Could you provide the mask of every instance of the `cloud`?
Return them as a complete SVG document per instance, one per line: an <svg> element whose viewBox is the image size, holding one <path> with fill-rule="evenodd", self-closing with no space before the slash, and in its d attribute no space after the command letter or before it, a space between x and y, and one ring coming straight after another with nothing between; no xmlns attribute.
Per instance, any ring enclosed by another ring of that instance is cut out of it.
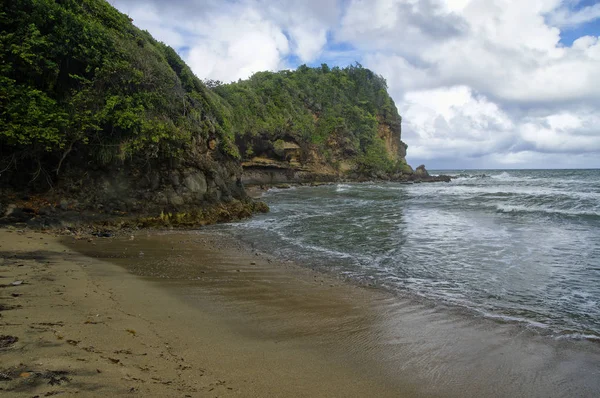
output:
<svg viewBox="0 0 600 398"><path fill-rule="evenodd" d="M600 42L597 31L582 29L569 46L560 41L565 29L579 28L600 18L600 4L586 5L578 0L311 0L302 1L236 0L177 0L169 1L116 0L114 5L134 18L134 23L181 51L197 76L229 81L247 77L257 71L295 67L299 63L329 62L342 65L358 61L387 78L390 93L403 117L403 140L409 144L409 161L448 167L526 167L563 166L600 167L600 86Z"/></svg>
<svg viewBox="0 0 600 398"><path fill-rule="evenodd" d="M198 76L228 81L246 78L255 72L263 70L275 70L282 67L282 60L289 52L289 43L287 38L278 26L267 20L252 8L245 8L232 15L212 15L208 17L194 29L195 37L189 47L187 60L194 71Z"/></svg>
<svg viewBox="0 0 600 398"><path fill-rule="evenodd" d="M545 15L565 5L558 0L540 0L528 2L501 0L475 0L429 3L429 10L443 27L450 21L456 21L458 28L441 37L432 37L418 18L400 18L390 10L405 9L409 1L376 0L370 4L375 9L387 9L388 21L370 27L343 21L345 38L355 37L347 31L353 29L361 39L353 39L363 52L365 65L386 77L404 121L403 138L409 145L409 160L448 164L450 158L457 165L506 165L506 160L526 166L541 156L551 154L600 154L600 127L593 115L600 111L600 42L596 36L580 36L569 48L560 43L560 30L546 22ZM579 125L557 125L558 120L578 120ZM600 164L599 156L584 158L597 168ZM357 13L365 6L362 1L354 1L349 7L356 7ZM406 39L416 44L408 51Z"/></svg>
<svg viewBox="0 0 600 398"><path fill-rule="evenodd" d="M453 160L457 167L476 164L478 167L525 166L539 165L544 156L558 160L553 163L549 163L544 167L564 165L573 166L572 155L581 162L580 167L597 167L597 156L600 152L600 135L598 131L600 117L593 107L578 107L573 109L542 115L516 117L506 112L485 97L474 93L470 88L463 86L451 88L409 92L403 101L404 117L403 135L410 144L408 157L415 163L420 163L448 159Z"/></svg>
<svg viewBox="0 0 600 398"><path fill-rule="evenodd" d="M549 22L551 25L563 28L571 28L600 19L600 4L594 4L592 5L583 7L577 10L574 10L566 6L559 8L549 15Z"/></svg>
<svg viewBox="0 0 600 398"><path fill-rule="evenodd" d="M404 122L403 129L404 139L411 143L409 147L409 153L411 157L420 159L453 158L471 159L480 157L490 153L509 150L514 143L515 127L509 116L496 105L487 100L484 96L474 94L471 89L465 86L457 86L450 88L419 91L414 91L407 94L404 103Z"/></svg>
<svg viewBox="0 0 600 398"><path fill-rule="evenodd" d="M295 2L290 0L275 2L260 0L228 1L175 0L168 2L156 0L114 0L112 4L133 18L135 24L176 49L185 50L185 57L192 70L201 78L210 78L229 81L245 78L260 70L276 70L290 67L287 60L291 55L303 62L311 62L320 56L326 44L329 26L337 20L338 8L335 0Z"/></svg>

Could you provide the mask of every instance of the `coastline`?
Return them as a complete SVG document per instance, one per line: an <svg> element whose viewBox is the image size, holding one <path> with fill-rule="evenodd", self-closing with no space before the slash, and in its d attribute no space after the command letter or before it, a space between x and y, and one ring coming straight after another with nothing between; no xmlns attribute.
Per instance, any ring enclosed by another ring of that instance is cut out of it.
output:
<svg viewBox="0 0 600 398"><path fill-rule="evenodd" d="M600 351L596 343L556 341L517 330L513 325L505 325L487 320L456 316L440 308L422 305L369 288L356 286L296 264L280 262L227 236L198 231L156 232L143 231L132 237L80 240L37 233L0 230L3 256L2 284L21 278L25 284L0 290L2 304L22 306L2 313L3 334L18 336L20 341L0 351L4 368L0 372L13 378L0 382L4 395L41 394L56 391L96 396L138 393L142 396L500 396L594 396L600 389L598 378ZM55 386L49 385L48 372L67 371ZM8 298L12 292L22 296Z"/></svg>

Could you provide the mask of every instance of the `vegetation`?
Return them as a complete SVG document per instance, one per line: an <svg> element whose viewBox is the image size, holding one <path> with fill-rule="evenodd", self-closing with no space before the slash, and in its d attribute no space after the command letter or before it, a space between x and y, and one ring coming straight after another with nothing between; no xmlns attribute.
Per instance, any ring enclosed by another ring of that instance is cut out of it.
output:
<svg viewBox="0 0 600 398"><path fill-rule="evenodd" d="M66 157L92 158L95 164L111 164L133 159L144 160L177 157L184 153L195 137L218 137L224 152L233 157L238 156L233 140L233 132L225 117L220 98L197 79L173 49L156 41L146 32L135 28L127 17L102 0L15 0L3 3L0 13L0 170L34 165L38 175L49 168L58 173Z"/></svg>
<svg viewBox="0 0 600 398"><path fill-rule="evenodd" d="M133 26L130 19L103 0L14 0L4 3L0 11L0 175L7 170L30 174L32 181L43 174L50 183L68 163L85 168L121 165L125 161L143 164L187 157L193 146L218 143L216 158L236 159L269 153L282 157L288 142L298 143L307 161L311 153L318 153L331 164L350 158L361 171L394 171L406 166L401 157L398 161L388 154L383 140L378 137L378 129L384 125L399 136L401 119L387 89L385 79L358 64L345 68L322 66L315 69L302 65L295 71L261 72L244 81L228 84L213 80L199 81L173 49L153 39L150 34Z"/></svg>
<svg viewBox="0 0 600 398"><path fill-rule="evenodd" d="M396 164L386 151L384 143L378 136L378 126L383 123L399 135L401 119L393 101L388 94L385 79L358 64L344 68L323 66L312 69L303 64L296 71L264 72L257 73L247 80L225 85L221 84L211 85L217 94L223 97L228 105L241 153L253 155L272 151L276 154L281 153L281 140L297 142L307 154L309 147L313 146L329 160L353 159L363 171L372 170L390 171L404 165L402 160Z"/></svg>

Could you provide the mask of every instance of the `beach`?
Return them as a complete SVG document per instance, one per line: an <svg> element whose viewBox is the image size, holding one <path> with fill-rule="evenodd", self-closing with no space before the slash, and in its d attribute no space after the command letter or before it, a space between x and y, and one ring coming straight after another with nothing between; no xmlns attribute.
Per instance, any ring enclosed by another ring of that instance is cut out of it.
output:
<svg viewBox="0 0 600 398"><path fill-rule="evenodd" d="M377 288L361 285L266 255L228 236L203 232L140 232L128 237L83 239L13 229L0 231L0 285L2 339L0 381L2 396L49 396L53 394L87 396L116 396L127 395L172 397L250 396L314 397L385 396L395 397L524 396L535 397L596 396L600 388L600 349L595 342L555 340L487 319L474 319L447 308L392 295Z"/></svg>
<svg viewBox="0 0 600 398"><path fill-rule="evenodd" d="M74 239L39 233L2 230L0 234L2 257L0 280L5 286L0 291L3 308L1 319L2 335L18 337L18 341L1 349L0 388L3 396L49 396L54 394L88 396L116 396L132 394L161 397L200 396L362 396L370 394L385 396L388 391L375 381L359 375L352 370L300 347L292 339L288 341L247 335L228 324L230 315L200 310L153 282L133 275L126 270L108 262L87 257L60 243ZM246 258L240 257L241 268L250 266L250 253ZM77 243L95 248L95 242L86 240ZM10 284L16 281L23 281L15 287Z"/></svg>

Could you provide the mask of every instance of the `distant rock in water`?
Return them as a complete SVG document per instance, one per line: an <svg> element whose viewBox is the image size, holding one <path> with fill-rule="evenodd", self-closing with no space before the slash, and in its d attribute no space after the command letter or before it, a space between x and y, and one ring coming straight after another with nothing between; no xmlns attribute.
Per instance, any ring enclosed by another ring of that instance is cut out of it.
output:
<svg viewBox="0 0 600 398"><path fill-rule="evenodd" d="M452 179L452 177L447 175L433 175L435 176L430 175L428 171L426 170L425 165L419 165L416 169L413 175L408 176L408 180L414 182L450 182Z"/></svg>
<svg viewBox="0 0 600 398"><path fill-rule="evenodd" d="M429 177L429 174L425 167L425 165L419 165L415 171L415 174L416 176L421 178L425 177Z"/></svg>

